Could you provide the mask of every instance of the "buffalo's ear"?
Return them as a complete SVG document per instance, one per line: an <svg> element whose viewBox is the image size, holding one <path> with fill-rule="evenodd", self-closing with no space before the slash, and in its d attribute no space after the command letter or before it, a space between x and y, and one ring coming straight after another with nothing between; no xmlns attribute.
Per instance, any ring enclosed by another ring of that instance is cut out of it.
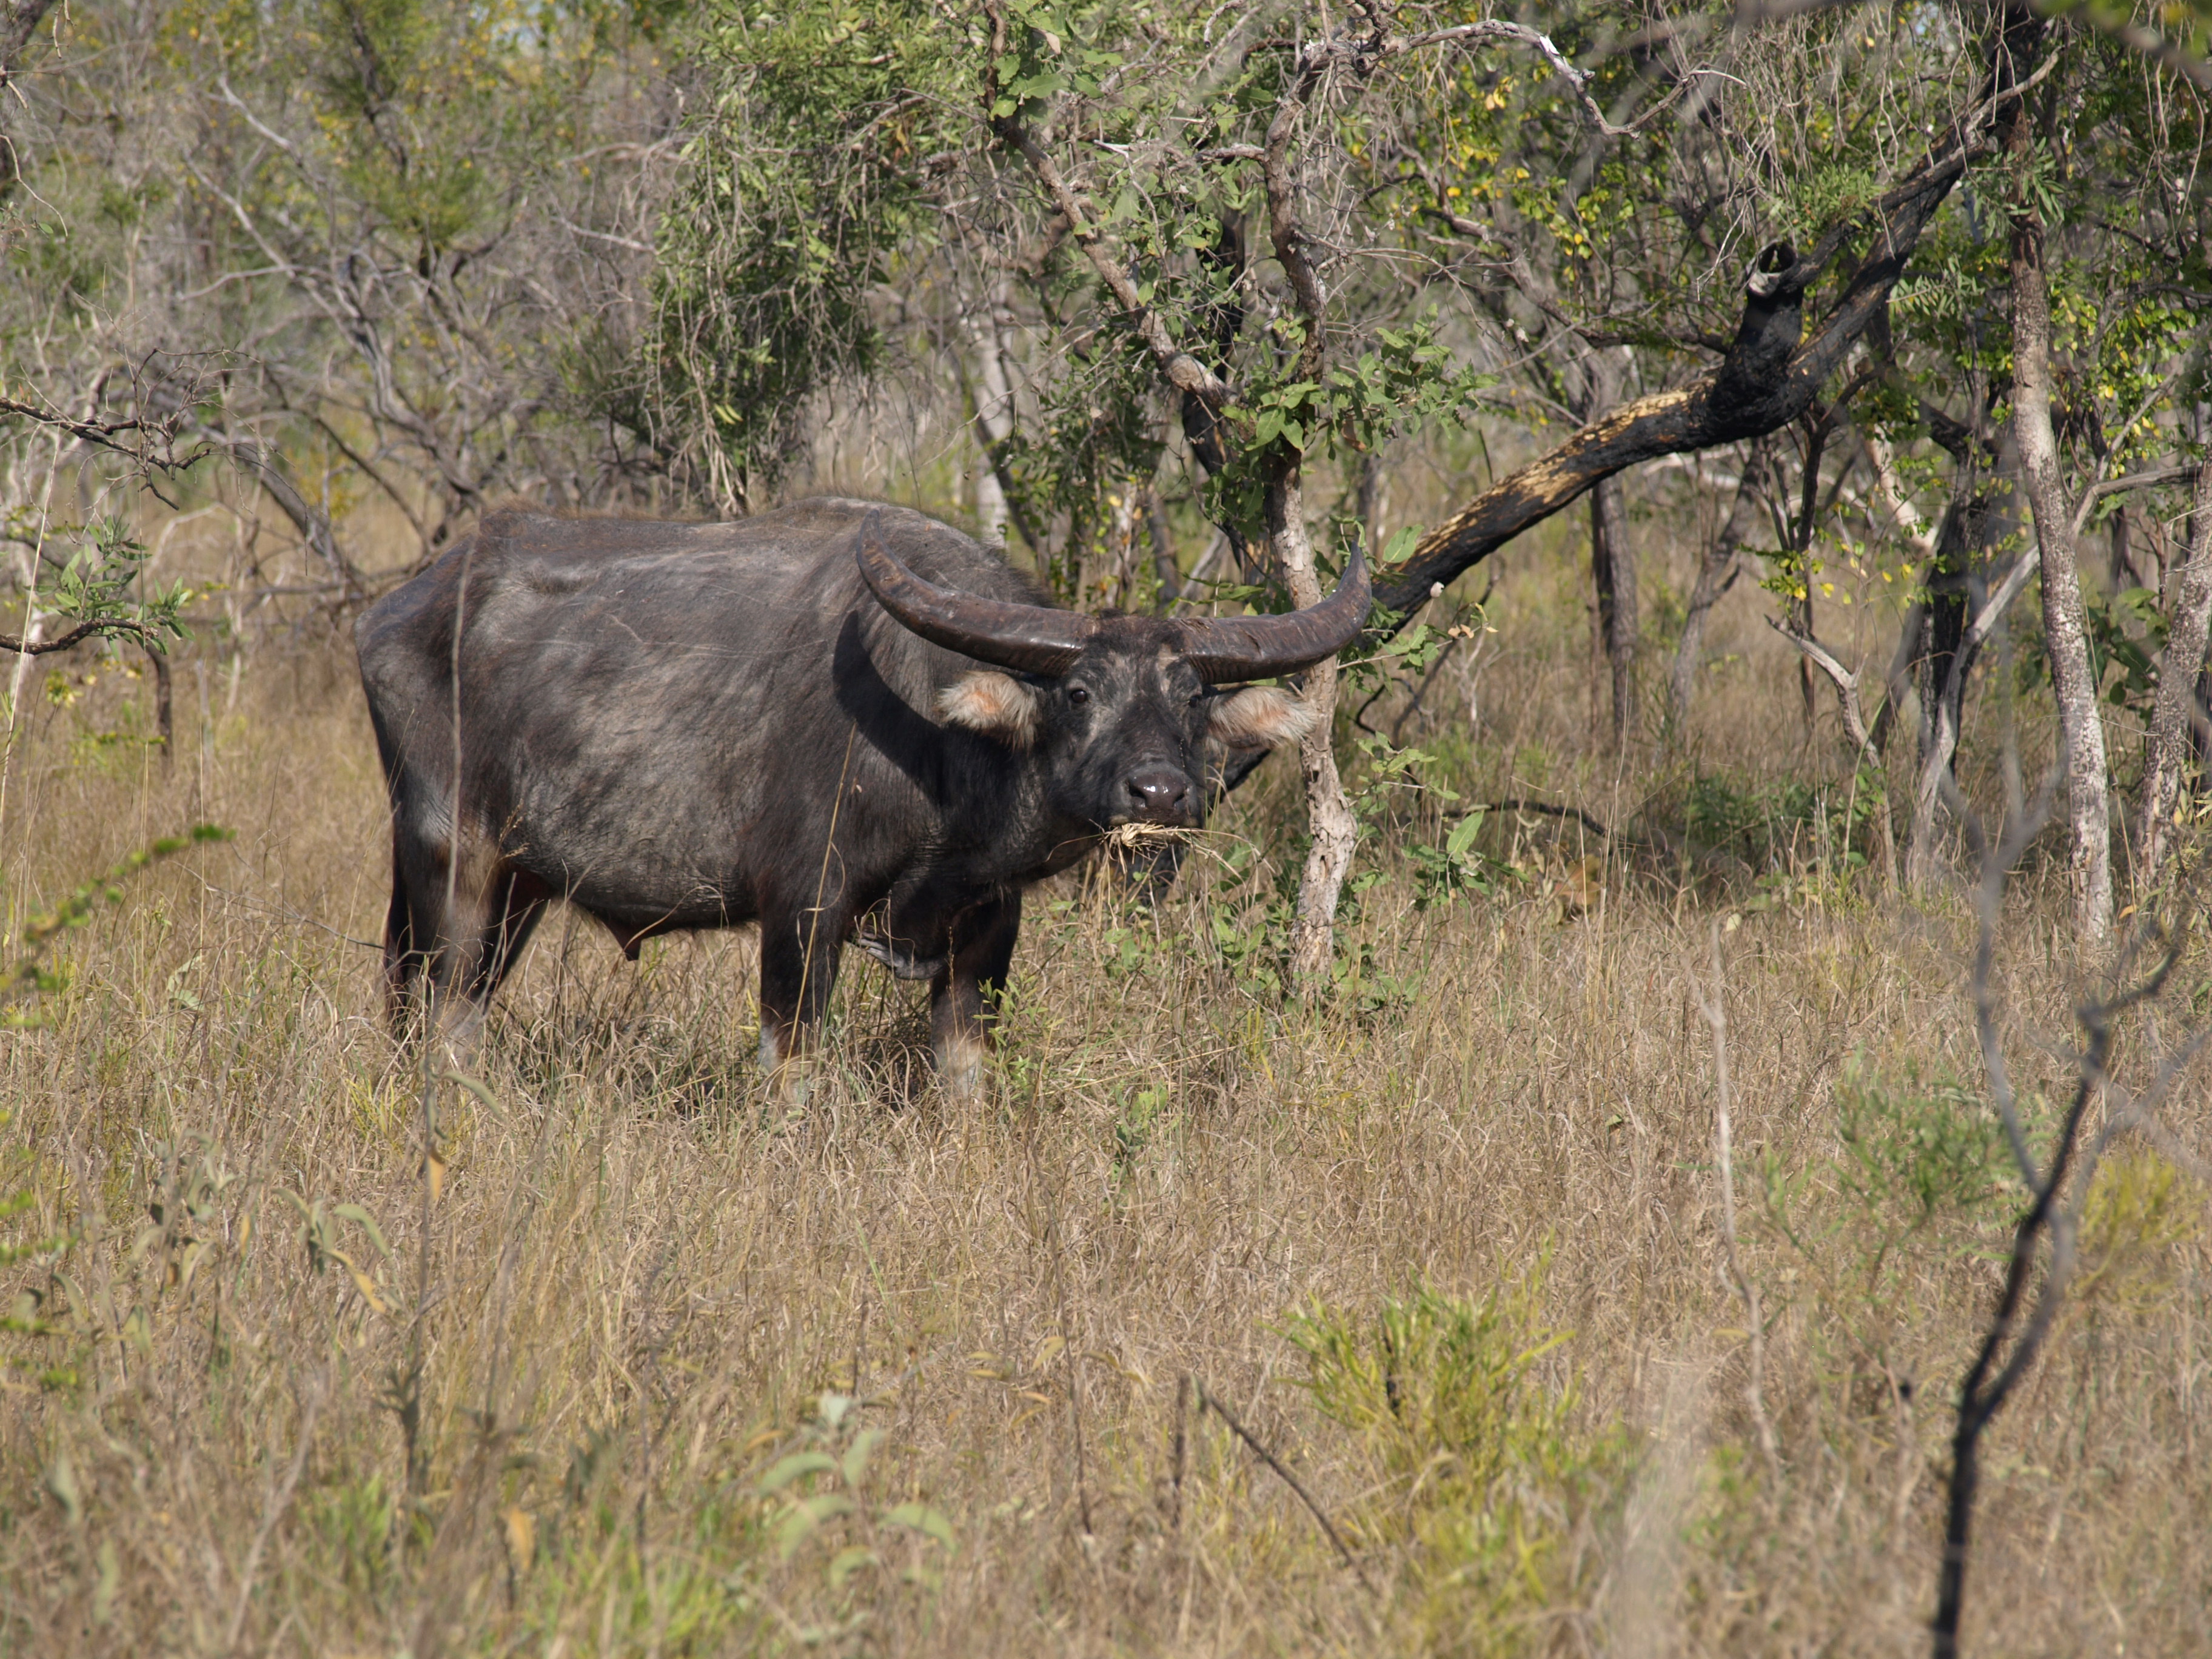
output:
<svg viewBox="0 0 2212 1659"><path fill-rule="evenodd" d="M1005 673L987 669L968 672L938 696L938 710L944 720L994 738L1019 750L1030 747L1036 736L1038 699L1031 687Z"/></svg>
<svg viewBox="0 0 2212 1659"><path fill-rule="evenodd" d="M1230 747L1247 750L1271 748L1300 740L1314 728L1319 720L1319 710L1290 691L1277 687L1249 687L1212 701L1210 715L1212 734Z"/></svg>

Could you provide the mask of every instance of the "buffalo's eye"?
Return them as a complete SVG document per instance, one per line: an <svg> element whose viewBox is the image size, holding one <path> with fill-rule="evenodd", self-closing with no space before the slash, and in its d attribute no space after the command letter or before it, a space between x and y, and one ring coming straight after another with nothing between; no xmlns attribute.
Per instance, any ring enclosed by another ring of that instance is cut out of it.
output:
<svg viewBox="0 0 2212 1659"><path fill-rule="evenodd" d="M1085 704L1090 701L1091 694L1087 688L1080 685L1068 687L1067 695L1069 703L1079 707Z"/></svg>
<svg viewBox="0 0 2212 1659"><path fill-rule="evenodd" d="M1204 702L1206 695L1205 690L1201 689L1191 694L1188 702L1191 707L1196 707Z"/></svg>

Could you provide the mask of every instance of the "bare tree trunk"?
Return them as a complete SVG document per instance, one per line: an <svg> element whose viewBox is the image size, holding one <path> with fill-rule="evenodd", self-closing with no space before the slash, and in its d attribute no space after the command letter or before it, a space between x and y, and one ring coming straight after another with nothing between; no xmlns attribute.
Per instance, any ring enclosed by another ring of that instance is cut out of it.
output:
<svg viewBox="0 0 2212 1659"><path fill-rule="evenodd" d="M2136 566L2131 552L2127 508L2123 506L2113 510L2110 526L2109 586L2117 592L2124 586L2131 587L2148 586Z"/></svg>
<svg viewBox="0 0 2212 1659"><path fill-rule="evenodd" d="M1919 888L1931 884L1936 873L1935 822L1951 772L1960 728L1964 686L1979 651L2039 566L2035 555L2024 555L1986 599L1961 634L1943 684L1928 698L1929 716L1923 722L1923 753L1917 785L1913 841L1908 853L1907 882Z"/></svg>
<svg viewBox="0 0 2212 1659"><path fill-rule="evenodd" d="M1636 653L1638 643L1638 599L1636 574L1620 477L1616 473L1599 482L1591 491L1592 555L1599 629L1609 671L1612 743L1616 750L1625 747L1631 737L1634 714Z"/></svg>
<svg viewBox="0 0 2212 1659"><path fill-rule="evenodd" d="M1670 680L1668 726L1678 736L1686 732L1704 629L1711 611L1733 585L1738 573L1737 553L1745 538L1755 529L1759 510L1758 495L1766 462L1765 439L1749 444L1734 504L1725 522L1704 550L1697 579L1687 605L1682 635L1677 647Z"/></svg>
<svg viewBox="0 0 2212 1659"><path fill-rule="evenodd" d="M967 326L979 361L974 426L981 457L975 475L975 507L981 541L993 548L1004 549L1007 526L1012 520L1008 495L1000 475L1004 444L1012 428L1012 398L997 320L1005 296L1005 283L994 283L981 312L969 317Z"/></svg>
<svg viewBox="0 0 2212 1659"><path fill-rule="evenodd" d="M2014 428L2039 550L2045 641L2068 769L2067 803L2071 842L2070 868L2077 931L2085 942L2103 939L2112 926L2111 813L2106 757L2098 707L2098 688L2089 659L2071 507L2066 496L2051 410L2051 324L2045 269L2044 225L2027 198L2026 176L2033 147L2032 125L2023 111L2011 124L2008 144L2021 198L2014 211L2011 265L2014 362Z"/></svg>
<svg viewBox="0 0 2212 1659"><path fill-rule="evenodd" d="M2198 466L2192 500L2191 550L2182 572L2161 664L2155 703L2146 746L2138 889L2148 889L2156 879L2170 842L2182 777L2191 762L2199 678L2206 656L2208 630L2212 630L2212 463Z"/></svg>
<svg viewBox="0 0 2212 1659"><path fill-rule="evenodd" d="M1303 697L1320 716L1299 747L1310 838L1291 934L1289 969L1293 982L1312 991L1324 988L1333 952L1334 913L1355 847L1357 830L1335 763L1333 726L1338 683L1337 665L1333 657L1316 665L1305 674ZM1267 488L1268 532L1294 605L1302 609L1318 604L1322 597L1304 516L1299 472L1295 467Z"/></svg>

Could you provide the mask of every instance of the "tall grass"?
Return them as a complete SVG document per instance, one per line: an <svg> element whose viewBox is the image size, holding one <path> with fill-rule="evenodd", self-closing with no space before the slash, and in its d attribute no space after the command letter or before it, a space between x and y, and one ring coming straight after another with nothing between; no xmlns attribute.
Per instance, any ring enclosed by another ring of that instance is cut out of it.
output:
<svg viewBox="0 0 2212 1659"><path fill-rule="evenodd" d="M48 945L46 983L1 1052L0 1650L27 1654L1686 1652L1917 1652L1932 1601L1949 1400L1992 1296L2014 1206L1983 1097L1963 988L1972 921L1962 903L1899 904L1872 888L1849 773L1797 730L1794 690L1738 614L1690 746L1661 766L1591 749L1580 620L1562 578L1525 570L1492 603L1511 638L1409 732L1462 805L1536 796L1580 805L1619 836L1533 812L1493 811L1454 854L1469 880L1436 883L1453 804L1403 787L1376 797L1339 994L1287 1006L1262 981L1278 873L1297 856L1291 780L1265 773L1222 816L1157 910L1073 884L1032 904L990 1089L963 1104L931 1090L919 997L854 954L838 995L832 1079L800 1119L770 1108L752 1071L751 947L743 935L654 942L630 968L593 927L549 922L494 1019L475 1089L436 1083L426 1150L419 1064L380 1027L376 957L387 846L380 781L343 641L268 647L237 680L210 653L179 660L178 756L112 740L145 693L112 680L26 714L0 858L16 934L134 851L197 822L234 832L143 868ZM2109 1161L2088 1209L2084 1274L2045 1363L1992 1433L1967 1632L1970 1651L2024 1655L2201 1651L2212 1601L2199 1390L2209 1353L2203 1188L2148 1146ZM1765 1401L1780 1455L1765 1466L1744 1404L1745 1331L1717 1240L1711 1045L1691 986L1714 916L1727 932L1741 1260L1766 1310ZM2030 1100L2065 1088L2067 1010L2081 969L2033 881L2013 902L2005 981ZM1296 1495L1182 1382L1222 1401L1331 1516L1358 1559L1349 1571ZM2168 1115L2192 1146L2210 1129L2200 1083Z"/></svg>

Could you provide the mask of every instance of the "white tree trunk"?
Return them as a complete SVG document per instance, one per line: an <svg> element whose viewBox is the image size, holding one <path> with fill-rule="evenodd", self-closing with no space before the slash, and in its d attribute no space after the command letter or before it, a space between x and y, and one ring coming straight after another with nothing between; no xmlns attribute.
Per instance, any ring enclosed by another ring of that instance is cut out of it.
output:
<svg viewBox="0 0 2212 1659"><path fill-rule="evenodd" d="M994 453L1012 429L1012 398L998 319L1006 300L1003 283L992 289L985 306L969 318L967 326L978 358L977 402L975 423L980 454L975 473L975 500L980 539L994 549L1004 549L1011 513L997 473Z"/></svg>
<svg viewBox="0 0 2212 1659"><path fill-rule="evenodd" d="M2197 680L2206 657L2208 630L2212 630L2212 463L2198 466L2192 501L2191 550L2182 573L2160 668L2156 699L2147 740L2138 886L2146 890L2154 883L2172 842L2181 781L2191 755Z"/></svg>
<svg viewBox="0 0 2212 1659"><path fill-rule="evenodd" d="M1334 914L1354 850L1358 830L1337 769L1333 743L1334 714L1338 689L1338 667L1333 657L1306 671L1303 697L1319 714L1313 729L1300 743L1300 763L1304 783L1310 842L1298 894L1291 936L1289 969L1293 983L1310 992L1325 987L1333 956ZM1304 517L1300 477L1296 471L1268 487L1267 506L1269 534L1293 602L1301 609L1319 604L1322 596Z"/></svg>
<svg viewBox="0 0 2212 1659"><path fill-rule="evenodd" d="M2045 641L2067 764L2067 812L2071 841L2070 871L2077 933L2084 943L2104 939L2112 927L2111 812L2106 756L2098 707L2098 687L2090 665L2071 512L2063 481L2051 410L2051 325L2044 263L2044 227L2031 209L2015 210L2012 253L2014 375L2014 429L2039 549ZM2025 160L2028 121L2016 123L2015 154Z"/></svg>

